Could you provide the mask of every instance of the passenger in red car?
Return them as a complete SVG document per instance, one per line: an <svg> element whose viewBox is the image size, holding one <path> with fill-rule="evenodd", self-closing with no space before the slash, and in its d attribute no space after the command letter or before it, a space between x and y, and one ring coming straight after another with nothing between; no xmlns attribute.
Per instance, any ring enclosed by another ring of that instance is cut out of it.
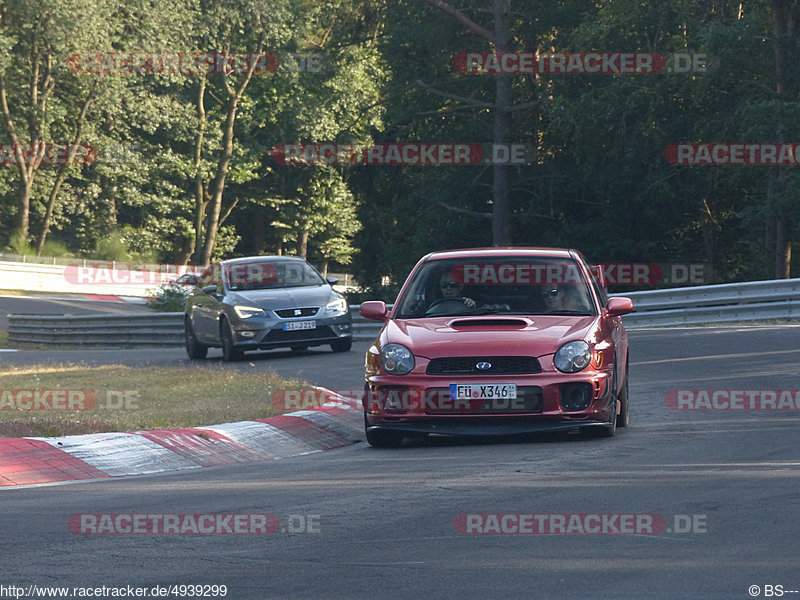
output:
<svg viewBox="0 0 800 600"><path fill-rule="evenodd" d="M544 288L541 293L543 300L545 311L549 313L564 311L568 311L572 312L589 310L588 301L581 292L585 291L580 286L572 285L549 285Z"/></svg>

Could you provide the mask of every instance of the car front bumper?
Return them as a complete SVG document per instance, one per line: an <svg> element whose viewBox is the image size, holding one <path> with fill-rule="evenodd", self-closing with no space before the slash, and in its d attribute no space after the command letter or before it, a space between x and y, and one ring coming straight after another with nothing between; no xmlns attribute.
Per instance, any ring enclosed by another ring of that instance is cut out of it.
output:
<svg viewBox="0 0 800 600"><path fill-rule="evenodd" d="M479 378L480 383L496 384L514 382L517 386L518 394L525 399L515 407L502 403L473 404L469 409L454 402L446 403L450 384L475 383L476 377L433 377L425 375L390 376L378 375L369 378L363 403L367 428L412 433L434 433L448 435L506 435L610 426L617 415L616 397L611 393L611 374L605 371L589 371L571 375L556 373L544 373L522 376ZM585 386L587 407L581 410L565 410L562 401L576 387ZM436 404L436 398L444 399L445 404Z"/></svg>
<svg viewBox="0 0 800 600"><path fill-rule="evenodd" d="M303 320L314 320L316 325L315 329L283 330L284 324L292 321L284 320L261 320L253 319L241 320L235 324L233 331L234 337L234 345L242 350L253 349L263 349L281 347L323 345L352 337L352 318L348 313L340 316L320 318L309 318Z"/></svg>

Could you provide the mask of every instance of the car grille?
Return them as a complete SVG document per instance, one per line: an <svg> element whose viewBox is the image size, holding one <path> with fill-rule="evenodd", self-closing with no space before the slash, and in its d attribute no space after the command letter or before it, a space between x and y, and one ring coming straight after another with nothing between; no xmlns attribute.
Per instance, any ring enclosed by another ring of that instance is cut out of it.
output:
<svg viewBox="0 0 800 600"><path fill-rule="evenodd" d="M498 414L534 413L543 411L542 390L539 386L518 386L517 391L517 398L512 400L470 400L470 409L460 408L456 410L452 408L435 409L427 408L424 414L433 415L445 415L449 414L460 415L481 414L479 415ZM446 397L449 393L449 388L427 388L425 394L435 399L435 394L440 394ZM451 405L455 407L456 403ZM434 403L429 403L428 406Z"/></svg>
<svg viewBox="0 0 800 600"><path fill-rule="evenodd" d="M449 357L432 359L429 363L426 372L430 375L505 375L538 373L542 371L538 361L535 357L523 356L490 356L488 357ZM491 363L491 369L478 369L477 364L482 362Z"/></svg>
<svg viewBox="0 0 800 600"><path fill-rule="evenodd" d="M284 331L280 329L274 329L270 331L262 342L279 342L302 341L331 338L337 337L328 326L322 326L314 329L306 330L302 330Z"/></svg>
<svg viewBox="0 0 800 600"><path fill-rule="evenodd" d="M273 311L281 318L286 318L307 317L316 315L320 307L305 307L303 308L294 308L277 310ZM300 312L300 314L296 314L296 310Z"/></svg>

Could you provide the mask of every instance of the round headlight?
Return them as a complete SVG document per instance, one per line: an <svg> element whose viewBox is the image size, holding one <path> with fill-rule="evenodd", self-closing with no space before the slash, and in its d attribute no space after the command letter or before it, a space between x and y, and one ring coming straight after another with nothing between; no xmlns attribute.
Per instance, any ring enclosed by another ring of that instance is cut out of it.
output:
<svg viewBox="0 0 800 600"><path fill-rule="evenodd" d="M588 343L581 340L566 343L559 348L554 357L554 365L559 371L567 373L573 373L578 372L584 369L590 364L591 358L591 349Z"/></svg>
<svg viewBox="0 0 800 600"><path fill-rule="evenodd" d="M381 363L384 370L393 375L403 375L412 371L415 364L414 357L410 350L401 344L389 343L384 346L381 351Z"/></svg>

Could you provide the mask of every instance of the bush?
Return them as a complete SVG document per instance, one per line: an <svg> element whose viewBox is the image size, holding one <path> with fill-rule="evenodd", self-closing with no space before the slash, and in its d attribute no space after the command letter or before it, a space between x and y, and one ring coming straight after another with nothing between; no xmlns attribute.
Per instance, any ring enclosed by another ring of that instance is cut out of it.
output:
<svg viewBox="0 0 800 600"><path fill-rule="evenodd" d="M130 255L128 244L123 238L121 234L117 232L113 232L107 237L98 241L95 253L94 258L98 260L124 262L128 260Z"/></svg>
<svg viewBox="0 0 800 600"><path fill-rule="evenodd" d="M13 254L29 256L35 254L35 251L28 245L27 241L20 233L16 232L11 235L8 241L7 251Z"/></svg>
<svg viewBox="0 0 800 600"><path fill-rule="evenodd" d="M54 240L46 240L43 246L41 255L49 257L72 257L73 255L64 243Z"/></svg>
<svg viewBox="0 0 800 600"><path fill-rule="evenodd" d="M184 312L187 298L189 293L185 288L179 285L171 284L167 284L154 292L148 299L148 305L154 310L158 312Z"/></svg>

